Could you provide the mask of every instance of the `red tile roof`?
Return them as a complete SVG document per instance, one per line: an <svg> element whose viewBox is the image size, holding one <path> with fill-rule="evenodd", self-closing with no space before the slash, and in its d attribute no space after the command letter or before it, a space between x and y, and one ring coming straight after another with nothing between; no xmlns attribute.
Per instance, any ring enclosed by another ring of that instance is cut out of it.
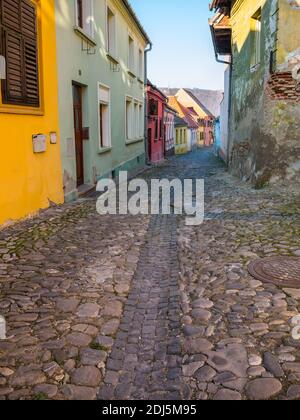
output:
<svg viewBox="0 0 300 420"><path fill-rule="evenodd" d="M171 107L175 109L179 112L179 116L184 119L190 129L197 129L199 128L199 124L195 121L190 110L182 105L178 100L176 97L172 96L170 97L169 98L169 103Z"/></svg>

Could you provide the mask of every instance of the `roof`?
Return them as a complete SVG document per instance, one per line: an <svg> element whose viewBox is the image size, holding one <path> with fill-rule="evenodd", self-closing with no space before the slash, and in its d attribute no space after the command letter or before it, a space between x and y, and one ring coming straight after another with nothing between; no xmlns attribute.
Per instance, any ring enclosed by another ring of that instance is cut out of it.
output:
<svg viewBox="0 0 300 420"><path fill-rule="evenodd" d="M193 107L188 107L188 109L192 115L197 116L198 118L198 114L197 113Z"/></svg>
<svg viewBox="0 0 300 420"><path fill-rule="evenodd" d="M209 24L211 29L214 47L215 49L216 55L230 55L232 52L231 42L232 40L232 31L229 13L224 9L219 9L215 16L209 20Z"/></svg>
<svg viewBox="0 0 300 420"><path fill-rule="evenodd" d="M158 92L161 96L167 100L167 96L163 93L163 91L158 88L158 87L151 83L151 82L148 78L147 81L147 87L149 87L154 91Z"/></svg>
<svg viewBox="0 0 300 420"><path fill-rule="evenodd" d="M188 94L192 95L193 99L202 107L203 111L207 113L209 116L216 117L220 115L220 105L223 99L224 92L220 90L208 90L195 88L191 89L185 88L184 89ZM180 89L178 88L159 88L166 96L176 96L176 95Z"/></svg>
<svg viewBox="0 0 300 420"><path fill-rule="evenodd" d="M190 129L197 129L199 128L199 124L195 121L189 109L185 107L179 102L175 96L171 96L170 98L169 96L169 102L170 106L177 110L179 114L180 117L184 119Z"/></svg>
<svg viewBox="0 0 300 420"><path fill-rule="evenodd" d="M223 91L218 91L198 89L184 89L202 108L207 115L213 117L218 117L220 114L220 105L223 99L224 94Z"/></svg>
<svg viewBox="0 0 300 420"><path fill-rule="evenodd" d="M167 103L165 106L165 108L166 110L175 114L178 114L177 110L176 110L173 108Z"/></svg>
<svg viewBox="0 0 300 420"><path fill-rule="evenodd" d="M185 126L187 127L188 125L186 121L182 118L178 116L176 116L175 119L175 126Z"/></svg>
<svg viewBox="0 0 300 420"><path fill-rule="evenodd" d="M213 10L222 7L228 7L230 8L232 4L232 0L212 0L212 3L210 5L210 10Z"/></svg>
<svg viewBox="0 0 300 420"><path fill-rule="evenodd" d="M139 30L147 42L148 44L152 44L151 40L150 39L142 25L140 21L130 3L128 0L122 0L122 2L124 6L136 24Z"/></svg>
<svg viewBox="0 0 300 420"><path fill-rule="evenodd" d="M208 116L214 117L214 116L210 110L206 107L200 98L199 94L197 97L196 95L193 91L188 89L184 89L194 100L194 101L198 103L198 104Z"/></svg>

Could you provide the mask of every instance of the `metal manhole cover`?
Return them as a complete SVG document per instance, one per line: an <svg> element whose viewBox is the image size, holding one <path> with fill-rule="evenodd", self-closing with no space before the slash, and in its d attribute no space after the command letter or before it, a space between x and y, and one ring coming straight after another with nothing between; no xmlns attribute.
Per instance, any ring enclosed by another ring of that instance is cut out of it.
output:
<svg viewBox="0 0 300 420"><path fill-rule="evenodd" d="M300 258L296 257L268 257L270 258L259 259L254 261L249 264L248 269L249 273L255 278L263 282L272 283L284 287L300 288Z"/></svg>

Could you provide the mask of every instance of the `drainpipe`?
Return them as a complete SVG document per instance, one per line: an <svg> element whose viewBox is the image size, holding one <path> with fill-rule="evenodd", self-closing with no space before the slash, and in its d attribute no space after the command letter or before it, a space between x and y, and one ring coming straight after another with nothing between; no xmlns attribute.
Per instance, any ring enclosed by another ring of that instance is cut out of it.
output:
<svg viewBox="0 0 300 420"><path fill-rule="evenodd" d="M147 131L148 123L148 111L147 90L147 77L148 73L147 54L151 51L153 47L152 43L150 43L148 48L145 50L144 55L144 78L145 92L144 119L144 132L145 144L146 162L147 166L150 163L149 158L149 153L148 134L148 129Z"/></svg>

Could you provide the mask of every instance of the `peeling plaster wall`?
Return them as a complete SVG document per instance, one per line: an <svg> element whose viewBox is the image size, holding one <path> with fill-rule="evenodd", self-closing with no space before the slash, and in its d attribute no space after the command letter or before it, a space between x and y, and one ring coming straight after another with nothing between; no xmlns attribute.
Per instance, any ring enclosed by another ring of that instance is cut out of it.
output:
<svg viewBox="0 0 300 420"><path fill-rule="evenodd" d="M258 188L262 187L268 182L283 178L296 176L300 168L300 86L292 75L292 71L300 61L299 51L300 47L300 0L239 0L234 3L232 12L233 46L232 108L230 122L230 165L233 173L246 181L250 181ZM252 16L262 7L262 43L261 62L256 68L251 68L251 51L253 46L250 22ZM270 73L272 52L273 54L273 74Z"/></svg>

